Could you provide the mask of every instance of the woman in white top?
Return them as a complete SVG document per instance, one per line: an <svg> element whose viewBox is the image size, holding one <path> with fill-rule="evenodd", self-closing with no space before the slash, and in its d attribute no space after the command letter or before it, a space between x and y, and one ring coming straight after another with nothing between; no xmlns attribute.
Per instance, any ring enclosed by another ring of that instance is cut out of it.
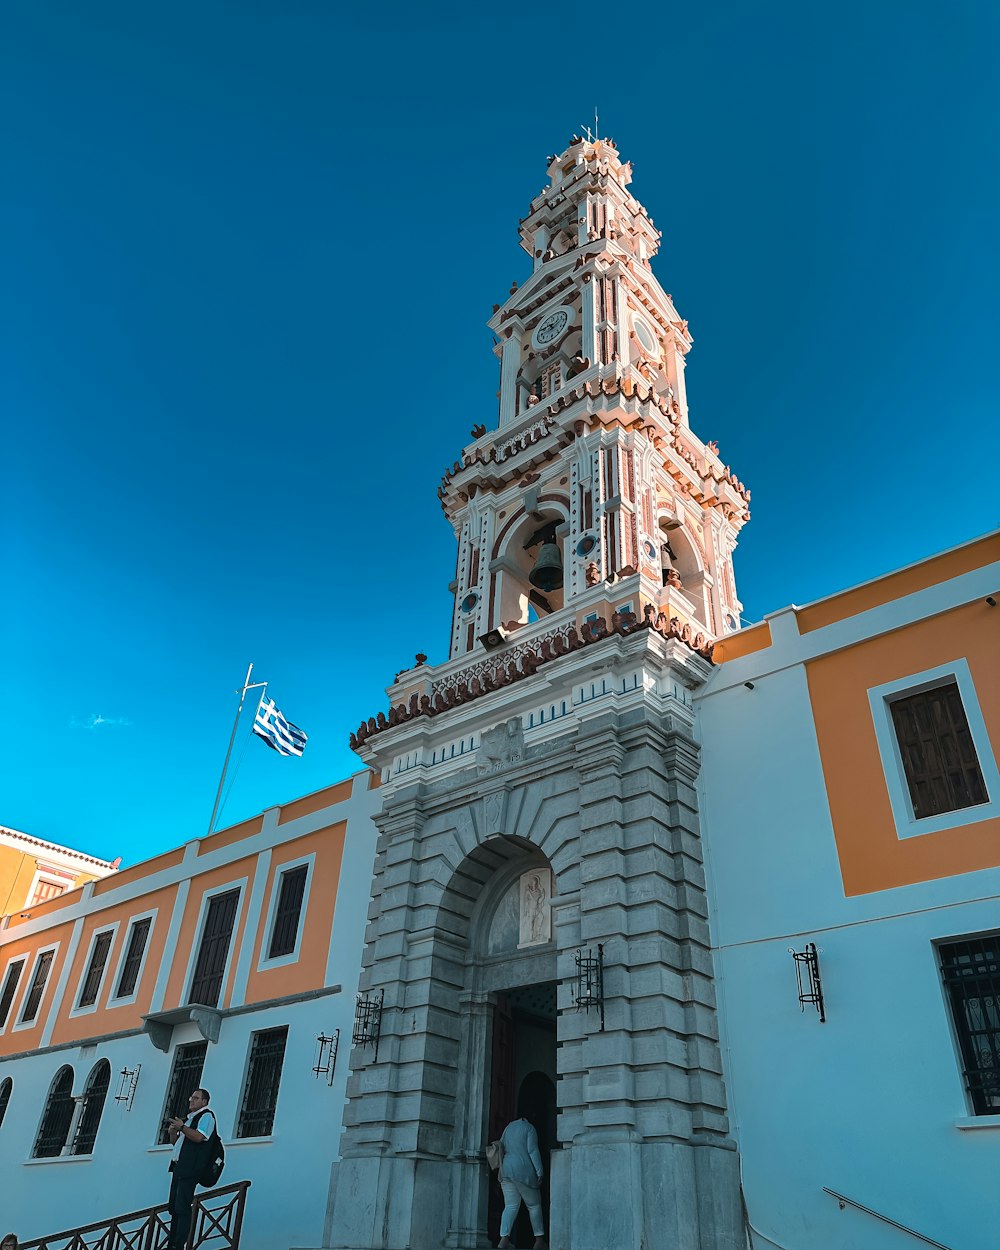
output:
<svg viewBox="0 0 1000 1250"><path fill-rule="evenodd" d="M536 1130L526 1119L520 1118L507 1125L502 1135L503 1155L500 1167L500 1177L505 1203L501 1219L498 1250L507 1250L512 1247L510 1234L522 1201L527 1207L535 1239L534 1250L545 1250L544 1223L541 1201L540 1187L543 1171Z"/></svg>

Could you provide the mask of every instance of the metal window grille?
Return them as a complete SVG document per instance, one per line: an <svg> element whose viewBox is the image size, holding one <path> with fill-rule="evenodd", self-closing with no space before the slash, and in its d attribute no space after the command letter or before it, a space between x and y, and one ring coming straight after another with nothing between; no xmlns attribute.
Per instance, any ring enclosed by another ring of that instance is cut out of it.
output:
<svg viewBox="0 0 1000 1250"><path fill-rule="evenodd" d="M91 1006L96 1002L113 937L113 932L109 930L99 934L95 941L90 960L78 1003L78 1007Z"/></svg>
<svg viewBox="0 0 1000 1250"><path fill-rule="evenodd" d="M0 996L0 1029L5 1026L25 962L22 958L9 965Z"/></svg>
<svg viewBox="0 0 1000 1250"><path fill-rule="evenodd" d="M1000 935L993 935L939 946L942 972L950 1004L963 1066L963 1074L976 1115L994 1115L1000 1113Z"/></svg>
<svg viewBox="0 0 1000 1250"><path fill-rule="evenodd" d="M278 901L268 958L272 959L287 955L294 951L297 937L301 910L308 870L308 865L301 865L282 874Z"/></svg>
<svg viewBox="0 0 1000 1250"><path fill-rule="evenodd" d="M283 1027L256 1032L253 1036L246 1080L236 1134L237 1138L268 1136L272 1132L288 1029Z"/></svg>
<svg viewBox="0 0 1000 1250"><path fill-rule="evenodd" d="M0 1125L1 1127L9 1104L12 1091L13 1083L13 1079L9 1077L0 1082Z"/></svg>
<svg viewBox="0 0 1000 1250"><path fill-rule="evenodd" d="M212 897L209 902L189 997L189 1003L216 1007L219 1000L240 893L239 888Z"/></svg>
<svg viewBox="0 0 1000 1250"><path fill-rule="evenodd" d="M51 1085L42 1119L32 1153L33 1158L55 1157L61 1154L70 1128L76 1104L72 1096L73 1068L66 1066L59 1070Z"/></svg>
<svg viewBox="0 0 1000 1250"><path fill-rule="evenodd" d="M200 1086L204 1063L207 1052L207 1042L198 1042L178 1046L175 1052L174 1062L164 1108L163 1120L158 1137L159 1144L169 1143L166 1121L173 1117L186 1117L188 1113L188 1102L193 1091Z"/></svg>
<svg viewBox="0 0 1000 1250"><path fill-rule="evenodd" d="M45 987L48 975L54 956L54 952L50 950L42 953L37 962L31 986L27 995L21 1017L21 1022L30 1022L34 1020L37 1014Z"/></svg>
<svg viewBox="0 0 1000 1250"><path fill-rule="evenodd" d="M116 992L116 998L127 997L134 993L143 956L152 920L148 917L136 922L131 928L128 945Z"/></svg>
<svg viewBox="0 0 1000 1250"><path fill-rule="evenodd" d="M82 1109L72 1147L71 1153L75 1155L87 1155L92 1154L111 1079L110 1063L106 1060L101 1060L92 1070L86 1084Z"/></svg>
<svg viewBox="0 0 1000 1250"><path fill-rule="evenodd" d="M944 685L891 701L890 708L914 814L917 819L965 808L989 801L985 785L957 683L951 680Z"/></svg>

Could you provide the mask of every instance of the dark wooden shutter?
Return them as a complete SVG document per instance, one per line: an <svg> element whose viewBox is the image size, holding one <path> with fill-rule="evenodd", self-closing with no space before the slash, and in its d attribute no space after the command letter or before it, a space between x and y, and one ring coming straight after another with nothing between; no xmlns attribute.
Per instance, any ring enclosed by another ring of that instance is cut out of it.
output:
<svg viewBox="0 0 1000 1250"><path fill-rule="evenodd" d="M141 964L152 920L148 917L138 921L132 926L127 949L116 993L117 998L127 997L134 993Z"/></svg>
<svg viewBox="0 0 1000 1250"><path fill-rule="evenodd" d="M940 686L892 701L890 708L915 818L922 818L988 802L985 784L957 684L952 681Z"/></svg>
<svg viewBox="0 0 1000 1250"><path fill-rule="evenodd" d="M289 954L295 949L302 903L308 871L308 865L301 865L282 874L278 901L268 958L273 959Z"/></svg>
<svg viewBox="0 0 1000 1250"><path fill-rule="evenodd" d="M238 889L211 897L205 919L201 943L195 967L189 1002L214 1007L218 1005L240 893Z"/></svg>
<svg viewBox="0 0 1000 1250"><path fill-rule="evenodd" d="M54 951L48 950L39 957L32 983L27 996L21 1018L22 1022L32 1022L36 1017L54 955Z"/></svg>
<svg viewBox="0 0 1000 1250"><path fill-rule="evenodd" d="M92 1006L96 1001L111 945L113 935L112 931L108 930L99 934L95 941L89 966L86 974L78 1003L79 1007Z"/></svg>
<svg viewBox="0 0 1000 1250"><path fill-rule="evenodd" d="M21 959L11 963L8 968L0 996L0 1029L5 1026L23 969L25 960Z"/></svg>

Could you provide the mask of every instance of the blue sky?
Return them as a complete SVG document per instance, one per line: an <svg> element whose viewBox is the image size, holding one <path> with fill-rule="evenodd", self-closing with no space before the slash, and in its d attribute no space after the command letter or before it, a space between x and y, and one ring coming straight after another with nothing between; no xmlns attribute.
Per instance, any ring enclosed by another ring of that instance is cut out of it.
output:
<svg viewBox="0 0 1000 1250"><path fill-rule="evenodd" d="M575 6L540 17L517 7L373 5L292 2L149 5L11 0L0 18L4 254L0 306L6 744L0 769L0 822L128 863L205 832L241 681L251 659L284 712L311 735L305 758L283 760L251 740L224 810L224 824L340 779L361 765L346 747L350 729L385 705L383 688L417 651L446 656L454 546L434 492L476 422L494 423L497 370L485 319L528 268L515 227L544 181L545 159L594 115L635 167L634 190L665 235L655 270L695 334L687 376L692 422L754 493L736 569L747 618L814 599L998 527L997 104L994 73L1000 10L992 3L875 0L844 5Z"/></svg>

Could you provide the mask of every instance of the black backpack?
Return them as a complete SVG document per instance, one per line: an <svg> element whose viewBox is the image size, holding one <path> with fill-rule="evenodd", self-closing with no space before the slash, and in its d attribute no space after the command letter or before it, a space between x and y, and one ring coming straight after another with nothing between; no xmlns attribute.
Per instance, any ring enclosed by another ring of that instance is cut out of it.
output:
<svg viewBox="0 0 1000 1250"><path fill-rule="evenodd" d="M214 1130L208 1141L208 1147L204 1166L198 1182L202 1187L210 1188L216 1185L223 1171L225 1164L225 1152L223 1144L216 1130Z"/></svg>
<svg viewBox="0 0 1000 1250"><path fill-rule="evenodd" d="M216 1128L213 1128L213 1133L209 1136L204 1155L204 1163L201 1173L198 1177L198 1184L207 1188L213 1187L218 1181L223 1171L225 1163L225 1150ZM196 1127L201 1113L192 1121L192 1127Z"/></svg>

